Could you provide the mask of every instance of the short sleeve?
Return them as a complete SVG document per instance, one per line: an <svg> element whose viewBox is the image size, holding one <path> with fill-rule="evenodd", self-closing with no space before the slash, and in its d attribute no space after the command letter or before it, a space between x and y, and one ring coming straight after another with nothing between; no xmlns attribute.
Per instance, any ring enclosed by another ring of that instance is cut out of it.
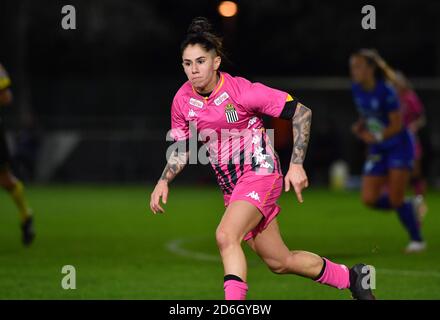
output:
<svg viewBox="0 0 440 320"><path fill-rule="evenodd" d="M171 137L176 141L180 141L188 139L190 136L189 124L186 120L182 112L181 105L176 97L174 99L171 108Z"/></svg>
<svg viewBox="0 0 440 320"><path fill-rule="evenodd" d="M0 63L0 90L3 90L7 88L11 85L11 81L9 76L7 72Z"/></svg>
<svg viewBox="0 0 440 320"><path fill-rule="evenodd" d="M288 93L283 91L271 88L260 83L250 83L246 88L242 89L241 100L242 105L247 109L253 112L268 115L274 117L279 117L285 105L288 98Z"/></svg>
<svg viewBox="0 0 440 320"><path fill-rule="evenodd" d="M387 112L392 112L397 110L401 107L400 106L397 94L396 93L391 87L387 86L385 86L385 108Z"/></svg>

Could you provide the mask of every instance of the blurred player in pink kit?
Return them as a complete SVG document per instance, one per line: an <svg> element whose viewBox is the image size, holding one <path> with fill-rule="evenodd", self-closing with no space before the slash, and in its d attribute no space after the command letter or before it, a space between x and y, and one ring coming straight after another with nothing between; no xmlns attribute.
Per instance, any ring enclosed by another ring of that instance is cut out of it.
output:
<svg viewBox="0 0 440 320"><path fill-rule="evenodd" d="M393 83L398 93L400 102L402 109L405 126L407 126L413 134L415 138L415 160L414 169L412 173L411 182L414 192L419 197L419 201L423 201L423 197L426 191L426 183L422 173L421 162L423 154L421 143L418 137L419 130L425 125L426 119L424 115L424 108L422 103L416 93L413 89L409 81L400 71L396 71ZM425 206L425 211L427 210L426 205Z"/></svg>
<svg viewBox="0 0 440 320"><path fill-rule="evenodd" d="M153 213L164 212L159 200L166 204L168 196L168 185L190 160L192 156L186 147L189 140L198 138L206 145L207 155L216 175L218 183L223 192L226 209L216 231L216 238L224 268L224 291L226 300L244 300L248 291L246 258L241 246L243 239L256 252L275 274L296 274L339 289L350 289L353 299L375 299L369 286L363 281L370 271L369 266L358 264L350 268L306 251L291 251L282 240L276 217L281 210L276 201L281 195L283 187L283 176L277 154L274 150L260 116L267 115L292 121L293 131L293 151L289 169L284 178L284 189L287 193L293 187L299 202L303 202L301 191L309 185L303 164L309 140L312 111L285 92L219 71L222 54L222 44L220 39L212 33L210 24L206 18L195 18L189 27L187 36L181 46L183 68L188 80L176 93L171 108L171 136L176 142L177 147L168 158L168 162L151 196L150 207ZM191 125L195 127L198 137L192 136Z"/></svg>

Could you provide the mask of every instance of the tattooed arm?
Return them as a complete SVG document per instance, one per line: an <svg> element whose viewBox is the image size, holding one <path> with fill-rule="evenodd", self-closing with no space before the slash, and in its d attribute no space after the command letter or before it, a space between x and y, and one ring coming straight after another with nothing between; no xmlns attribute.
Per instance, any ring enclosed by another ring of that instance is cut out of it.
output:
<svg viewBox="0 0 440 320"><path fill-rule="evenodd" d="M189 157L189 152L184 152L176 150L169 156L168 162L159 180L159 182L164 181L167 183L171 182L182 170L186 165Z"/></svg>
<svg viewBox="0 0 440 320"><path fill-rule="evenodd" d="M291 160L291 164L302 164L305 158L310 136L311 121L312 115L312 111L308 108L300 103L298 103L297 108L294 115L292 119L293 135L293 148Z"/></svg>
<svg viewBox="0 0 440 320"><path fill-rule="evenodd" d="M166 205L168 194L168 183L170 182L180 173L187 163L189 158L189 151L181 151L177 150L173 151L169 158L161 176L151 196L150 203L150 208L154 214L159 212L164 213L164 209L160 206L160 200L162 197L162 202Z"/></svg>
<svg viewBox="0 0 440 320"><path fill-rule="evenodd" d="M299 202L303 202L301 191L308 186L308 179L302 165L304 161L309 141L311 124L312 112L310 109L298 102L292 121L293 135L293 148L290 166L285 178L285 190L287 193L290 189L290 185L292 185L297 196Z"/></svg>

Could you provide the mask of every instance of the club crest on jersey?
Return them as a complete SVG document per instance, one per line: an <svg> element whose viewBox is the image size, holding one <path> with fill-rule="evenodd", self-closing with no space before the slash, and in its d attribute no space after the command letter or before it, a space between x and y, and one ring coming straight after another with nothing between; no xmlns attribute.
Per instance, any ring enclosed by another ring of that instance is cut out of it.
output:
<svg viewBox="0 0 440 320"><path fill-rule="evenodd" d="M233 123L238 121L239 120L237 111L236 111L235 107L231 104L227 104L225 108L225 112L226 118L228 123Z"/></svg>
<svg viewBox="0 0 440 320"><path fill-rule="evenodd" d="M219 97L214 100L215 105L219 106L222 103L229 98L229 94L228 96L227 92L223 92Z"/></svg>
<svg viewBox="0 0 440 320"><path fill-rule="evenodd" d="M203 102L199 100L192 98L190 98L189 103L189 104L198 108L202 108L203 106Z"/></svg>

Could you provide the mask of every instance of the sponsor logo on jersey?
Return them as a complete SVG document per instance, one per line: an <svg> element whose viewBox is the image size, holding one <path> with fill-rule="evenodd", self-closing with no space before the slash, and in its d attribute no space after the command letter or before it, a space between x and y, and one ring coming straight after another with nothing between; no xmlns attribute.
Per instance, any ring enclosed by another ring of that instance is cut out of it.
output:
<svg viewBox="0 0 440 320"><path fill-rule="evenodd" d="M226 118L228 123L233 123L238 121L239 120L237 112L235 108L232 104L227 104L225 108L225 112Z"/></svg>
<svg viewBox="0 0 440 320"><path fill-rule="evenodd" d="M188 115L188 117L196 117L197 115L197 113L192 109L190 109Z"/></svg>
<svg viewBox="0 0 440 320"><path fill-rule="evenodd" d="M251 192L246 195L246 197L249 197L256 201L261 202L260 199L259 194L254 191Z"/></svg>
<svg viewBox="0 0 440 320"><path fill-rule="evenodd" d="M230 97L229 96L226 92L223 92L219 97L214 100L215 105L219 106L221 104Z"/></svg>
<svg viewBox="0 0 440 320"><path fill-rule="evenodd" d="M203 106L203 102L199 100L192 98L190 98L189 103L189 104L198 108L202 108Z"/></svg>

